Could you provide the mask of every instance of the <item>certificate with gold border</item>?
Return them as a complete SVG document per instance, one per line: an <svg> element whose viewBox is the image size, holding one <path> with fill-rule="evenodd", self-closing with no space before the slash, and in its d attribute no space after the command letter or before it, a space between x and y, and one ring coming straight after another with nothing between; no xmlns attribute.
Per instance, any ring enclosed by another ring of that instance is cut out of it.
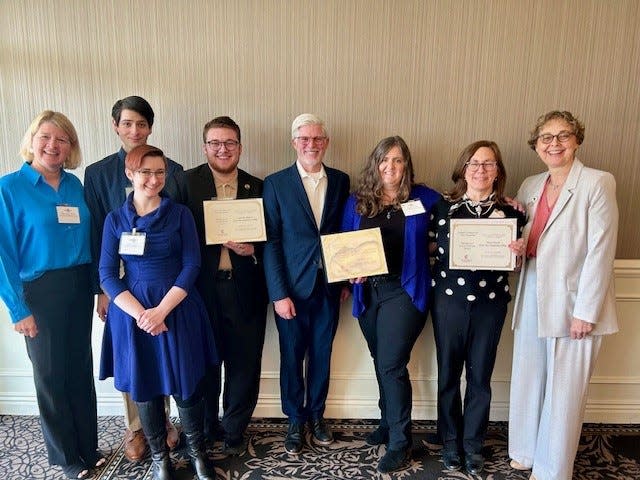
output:
<svg viewBox="0 0 640 480"><path fill-rule="evenodd" d="M208 200L203 202L205 230L205 240L207 245L222 244L228 241L232 241L241 243L266 241L266 231L262 198L252 198L250 199L226 200Z"/></svg>
<svg viewBox="0 0 640 480"><path fill-rule="evenodd" d="M388 272L380 228L375 228L325 235L321 235L321 243L327 279L329 283L341 281L354 278L385 274Z"/></svg>
<svg viewBox="0 0 640 480"><path fill-rule="evenodd" d="M481 219L450 219L449 258L449 268L461 270L501 270L510 271L515 269L516 263L516 256L508 247L509 243L517 239L517 219L508 219L485 218Z"/></svg>

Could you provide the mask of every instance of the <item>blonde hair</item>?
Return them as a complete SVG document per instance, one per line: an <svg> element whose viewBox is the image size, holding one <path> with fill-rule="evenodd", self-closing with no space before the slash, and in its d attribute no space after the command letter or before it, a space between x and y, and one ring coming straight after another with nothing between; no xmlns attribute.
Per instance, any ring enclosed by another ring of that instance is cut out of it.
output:
<svg viewBox="0 0 640 480"><path fill-rule="evenodd" d="M71 145L71 151L69 155L65 160L63 167L66 169L75 169L80 165L82 158L76 130L72 123L64 114L50 110L45 110L34 119L25 133L21 143L20 154L27 162L31 163L34 158L32 147L33 138L43 123L51 123L65 132L69 138Z"/></svg>

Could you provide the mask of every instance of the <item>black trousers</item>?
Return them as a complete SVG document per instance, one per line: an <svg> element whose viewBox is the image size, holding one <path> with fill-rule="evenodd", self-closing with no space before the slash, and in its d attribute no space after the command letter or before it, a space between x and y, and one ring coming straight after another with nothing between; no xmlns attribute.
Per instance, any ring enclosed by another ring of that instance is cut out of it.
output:
<svg viewBox="0 0 640 480"><path fill-rule="evenodd" d="M254 315L247 318L242 312L238 292L232 279L217 279L216 284L216 312L209 312L211 318L215 318L213 327L219 354L224 366L224 389L222 394L223 414L221 423L225 433L225 440L232 445L240 442L254 411L258 399L261 370L262 351L265 337L266 319L266 305L256 306ZM214 432L217 427L219 415L219 400L222 388L222 380L221 365L211 366L207 374L205 393L205 428L208 434ZM252 298L246 298L244 302L252 302Z"/></svg>
<svg viewBox="0 0 640 480"><path fill-rule="evenodd" d="M462 449L466 454L479 453L482 448L488 425L491 399L491 389L490 382L495 363L497 349L507 309L507 303L503 301L493 302L470 302L440 295L434 298L432 314L437 355L438 373L438 430L443 439L445 451L458 451ZM462 368L466 367L466 386L463 411L460 388Z"/></svg>
<svg viewBox="0 0 640 480"><path fill-rule="evenodd" d="M381 412L380 427L389 429L389 441L388 448L394 450L406 450L412 446L411 431L412 389L407 367L412 349L426 322L426 314L418 310L402 287L399 280L383 281L376 284L370 279L365 287L366 303L366 310L358 320L374 362L374 366L379 388L379 404Z"/></svg>
<svg viewBox="0 0 640 480"><path fill-rule="evenodd" d="M24 292L27 305L31 310L37 324L39 332L35 338L26 337L26 348L33 367L33 373L42 430L50 464L65 466L94 458L97 447L97 416L96 397L93 374L91 339L93 296L90 290L89 271L87 265L72 268L49 271L36 280L24 283Z"/></svg>

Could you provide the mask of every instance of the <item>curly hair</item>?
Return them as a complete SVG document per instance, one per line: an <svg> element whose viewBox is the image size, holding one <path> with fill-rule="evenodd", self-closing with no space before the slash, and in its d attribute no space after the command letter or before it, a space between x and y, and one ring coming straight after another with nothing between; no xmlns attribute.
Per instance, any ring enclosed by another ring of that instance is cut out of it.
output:
<svg viewBox="0 0 640 480"><path fill-rule="evenodd" d="M466 192L468 186L465 177L465 173L468 163L473 156L480 148L485 147L492 150L497 164L497 177L494 186L494 191L497 203L504 203L504 191L506 183L506 172L499 147L495 142L488 140L481 140L472 143L463 149L458 158L451 178L454 183L453 189L444 192L444 196L449 200L453 202L460 200Z"/></svg>
<svg viewBox="0 0 640 480"><path fill-rule="evenodd" d="M530 133L530 137L528 143L531 149L535 151L536 146L540 131L545 124L551 120L558 119L563 120L571 126L576 137L578 145L583 144L585 128L583 123L569 111L563 111L553 110L539 117L533 129Z"/></svg>
<svg viewBox="0 0 640 480"><path fill-rule="evenodd" d="M397 196L395 200L395 207L399 208L400 203L405 202L409 199L411 189L414 184L414 173L410 151L405 141L399 136L391 136L383 139L378 143L369 156L362 171L354 193L356 198L356 211L360 214L371 218L377 215L384 209L383 196L384 192L379 170L379 166L389 151L394 147L400 147L404 161L404 171Z"/></svg>

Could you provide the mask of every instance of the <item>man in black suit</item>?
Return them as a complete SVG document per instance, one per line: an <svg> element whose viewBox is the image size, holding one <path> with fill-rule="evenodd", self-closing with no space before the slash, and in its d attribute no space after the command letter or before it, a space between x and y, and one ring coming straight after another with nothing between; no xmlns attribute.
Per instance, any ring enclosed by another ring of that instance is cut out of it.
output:
<svg viewBox="0 0 640 480"><path fill-rule="evenodd" d="M281 361L280 378L282 409L289 419L289 429L285 441L285 450L294 456L302 452L302 441L305 423L309 422L314 441L324 446L333 442L333 435L323 419L329 384L330 356L338 322L341 285L326 283L320 244L320 235L339 232L344 205L349 192L349 178L344 172L324 165L323 160L329 141L324 124L316 115L302 114L295 119L292 125L292 146L297 154L296 163L267 177L264 186L265 217L268 237L265 247L265 271L270 299L273 303L279 336ZM306 377L302 372L306 359Z"/></svg>
<svg viewBox="0 0 640 480"><path fill-rule="evenodd" d="M223 115L208 122L203 129L203 150L208 162L185 172L179 179L181 201L189 207L195 219L201 247L202 261L197 287L205 302L213 328L217 345L225 370L222 419L219 424L218 406L221 389L221 366L212 367L207 377L205 395L205 432L209 440L224 439L224 451L228 454L241 455L246 447L244 433L257 403L259 388L262 352L265 334L267 298L262 261L263 244L229 242L215 245L206 245L203 200L261 198L263 181L238 168L242 148L240 127L230 118Z"/></svg>

